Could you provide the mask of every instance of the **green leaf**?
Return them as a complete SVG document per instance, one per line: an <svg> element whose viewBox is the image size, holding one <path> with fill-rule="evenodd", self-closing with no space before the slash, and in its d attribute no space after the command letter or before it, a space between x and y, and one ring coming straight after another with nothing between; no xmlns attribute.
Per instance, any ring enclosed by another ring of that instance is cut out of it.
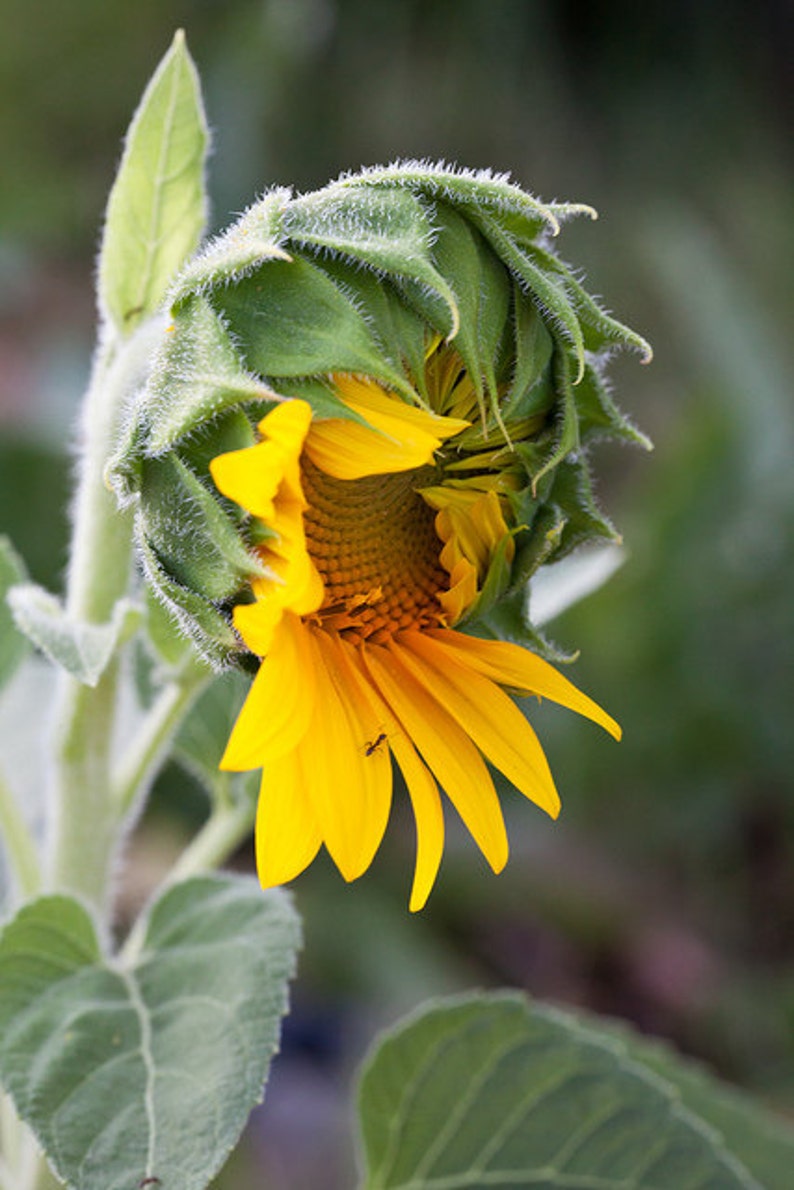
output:
<svg viewBox="0 0 794 1190"><path fill-rule="evenodd" d="M685 1106L697 1114L726 1138L732 1152L759 1181L765 1190L790 1190L792 1167L794 1163L794 1128L791 1123L765 1110L745 1092L719 1082L704 1068L675 1054L666 1044L631 1033L622 1026L617 1026L617 1035L627 1046L631 1055L676 1087Z"/></svg>
<svg viewBox="0 0 794 1190"><path fill-rule="evenodd" d="M17 631L7 599L8 591L16 585L24 582L27 577L24 563L7 536L0 536L0 689L7 683L28 651L28 643L24 635Z"/></svg>
<svg viewBox="0 0 794 1190"><path fill-rule="evenodd" d="M634 1058L624 1042L564 1012L533 1004L515 993L443 1000L393 1030L367 1062L359 1089L366 1190L459 1190L496 1185L512 1190L532 1185L569 1190L586 1187L607 1190L764 1190L730 1151L723 1139L683 1104L674 1086Z"/></svg>
<svg viewBox="0 0 794 1190"><path fill-rule="evenodd" d="M22 1119L32 1128L57 1173L71 1190L132 1190L149 1178L167 1190L203 1190L222 1166L262 1091L278 1037L299 940L298 917L283 894L263 894L254 880L226 875L188 880L167 890L151 911L141 952L131 965L110 960L102 955L91 918L81 904L65 896L47 896L23 908L0 936L0 1076Z"/></svg>
<svg viewBox="0 0 794 1190"><path fill-rule="evenodd" d="M21 584L12 588L8 595L8 602L18 629L57 665L88 686L96 686L119 644L126 640L137 624L140 613L128 600L120 600L116 605L112 619L109 623L97 625L77 621L68 616L61 603L55 596L35 584Z"/></svg>
<svg viewBox="0 0 794 1190"><path fill-rule="evenodd" d="M204 167L208 136L197 73L188 52L182 31L178 31L170 48L149 83L129 129L119 170L110 195L99 263L99 297L101 309L123 336L129 334L139 322L159 308L173 275L198 244L206 219Z"/></svg>

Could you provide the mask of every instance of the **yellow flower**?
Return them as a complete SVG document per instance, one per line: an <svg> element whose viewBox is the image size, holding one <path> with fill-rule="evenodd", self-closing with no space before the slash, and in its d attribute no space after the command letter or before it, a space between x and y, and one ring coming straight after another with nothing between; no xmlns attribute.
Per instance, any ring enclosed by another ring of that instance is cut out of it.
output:
<svg viewBox="0 0 794 1190"><path fill-rule="evenodd" d="M439 786L445 791L495 872L507 861L508 845L502 812L486 761L554 818L560 803L542 747L511 695L546 697L591 718L619 739L618 724L547 662L515 644L470 636L453 627L473 608L496 558L512 559L514 531L509 494L515 483L511 445L478 434L478 398L455 352L436 338L429 348L426 380L429 408L411 406L368 377L335 374L329 381L351 416L318 419L302 398L281 401L259 422L257 444L217 456L210 466L218 490L251 514L251 535L264 570L250 581L252 601L234 607L234 625L250 651L263 659L222 758L224 770L263 769L256 824L257 867L263 887L280 884L297 876L325 845L346 881L367 870L384 834L392 798L392 756L403 774L417 824L417 855L410 909L422 908L435 880L443 852L444 823ZM509 427L513 442L534 431L530 422Z"/></svg>

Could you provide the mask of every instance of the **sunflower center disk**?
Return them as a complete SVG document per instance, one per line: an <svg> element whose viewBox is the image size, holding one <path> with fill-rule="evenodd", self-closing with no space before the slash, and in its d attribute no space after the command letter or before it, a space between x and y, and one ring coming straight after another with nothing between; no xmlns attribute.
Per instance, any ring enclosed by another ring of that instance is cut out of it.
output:
<svg viewBox="0 0 794 1190"><path fill-rule="evenodd" d="M434 528L435 513L415 490L432 482L436 473L431 466L400 473L370 476L354 480L342 480L328 476L304 456L301 463L304 494L310 507L303 516L308 550L325 584L325 600L318 614L324 626L356 642L368 639L378 642L405 628L437 625L444 618L436 596L449 587L449 576L438 561L442 544Z"/></svg>

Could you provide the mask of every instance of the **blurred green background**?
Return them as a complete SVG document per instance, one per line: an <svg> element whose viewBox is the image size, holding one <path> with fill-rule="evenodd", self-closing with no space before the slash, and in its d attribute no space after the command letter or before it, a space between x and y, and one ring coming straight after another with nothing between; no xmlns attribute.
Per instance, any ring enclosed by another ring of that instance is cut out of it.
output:
<svg viewBox="0 0 794 1190"><path fill-rule="evenodd" d="M625 1019L676 1044L789 1114L794 1108L794 728L794 417L791 393L794 251L792 117L794 34L785 0L578 4L567 0L156 0L77 0L61 5L5 0L0 48L0 429L0 529L11 533L36 580L58 588L64 563L71 426L89 365L93 336L93 264L102 212L129 117L176 26L183 26L201 73L214 139L210 184L216 228L273 183L311 188L344 170L411 155L503 170L540 197L590 201L602 219L566 226L559 247L615 312L650 338L657 351L651 370L620 358L613 372L621 404L657 442L654 456L603 447L598 460L602 501L626 536L629 561L608 585L552 626L563 646L582 648L572 676L623 722L620 748L562 711L541 709L541 729L566 807L556 827L515 795L506 795L513 854L506 873L496 880L455 826L439 885L421 917L405 912L414 849L409 816L399 807L373 871L351 889L320 862L295 887L306 922L306 948L282 1057L275 1066L268 1101L217 1187L331 1190L351 1185L350 1075L374 1029L438 991L504 984ZM142 895L168 832L184 831L202 810L201 794L172 766L132 855L129 899Z"/></svg>

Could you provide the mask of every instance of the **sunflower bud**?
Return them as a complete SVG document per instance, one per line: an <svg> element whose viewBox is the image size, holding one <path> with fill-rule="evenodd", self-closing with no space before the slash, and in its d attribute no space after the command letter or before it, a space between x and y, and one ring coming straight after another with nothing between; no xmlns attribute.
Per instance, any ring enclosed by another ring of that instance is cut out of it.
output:
<svg viewBox="0 0 794 1190"><path fill-rule="evenodd" d="M120 498L137 502L137 536L149 580L210 660L223 665L246 653L230 622L232 608L253 598L252 587L269 573L263 522L220 490L209 473L212 459L256 444L258 422L285 401L300 400L311 410L310 466L345 447L345 437L392 433L373 405L390 400L419 415L421 433L439 430L436 449L427 452L417 491L436 514L436 532L463 585L446 592L447 622L483 625L485 633L538 643L526 616L527 583L540 564L556 561L581 542L616 535L593 501L586 446L597 436L646 441L616 409L603 380L604 359L615 346L630 346L651 357L645 341L603 312L550 247L564 217L595 212L581 205L540 203L500 176L410 164L364 171L299 198L280 188L264 196L183 271L170 293L172 318L146 389L136 403L126 439L109 472ZM478 542L470 542L460 524L476 505L482 526Z"/></svg>
<svg viewBox="0 0 794 1190"><path fill-rule="evenodd" d="M537 654L539 641L527 617L529 579L541 564L557 560L582 541L615 535L593 502L586 448L597 435L644 441L612 404L601 373L609 350L624 344L651 355L644 341L600 310L548 245L562 218L589 208L539 203L502 178L427 167L399 166L344 178L317 193L295 198L281 189L268 194L184 270L171 291L171 325L110 474L122 499L137 501L137 536L150 583L212 662L259 666L220 763L228 771L263 770L256 822L257 867L264 886L291 881L325 845L346 880L356 879L370 864L386 827L392 796L393 760L402 773L418 827L412 910L425 904L444 852L443 789L495 872L508 860L506 828L486 760L550 816L561 805L543 750L512 696L547 698L590 718L619 739L616 722Z"/></svg>

